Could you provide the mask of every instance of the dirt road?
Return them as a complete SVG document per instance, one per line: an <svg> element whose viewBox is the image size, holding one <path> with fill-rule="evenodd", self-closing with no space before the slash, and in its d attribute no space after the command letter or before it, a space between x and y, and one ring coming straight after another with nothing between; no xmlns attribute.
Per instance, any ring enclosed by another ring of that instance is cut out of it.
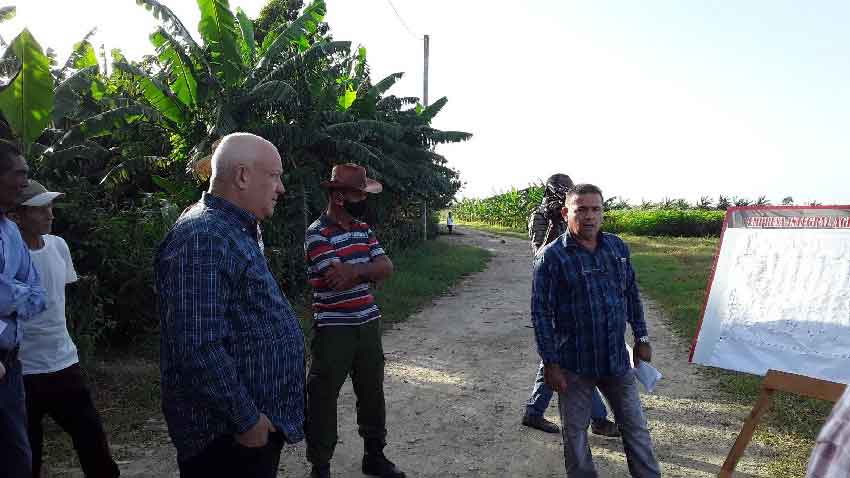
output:
<svg viewBox="0 0 850 478"><path fill-rule="evenodd" d="M463 229L463 234L440 239L465 242L492 250L496 254L487 270L464 281L449 295L435 300L433 304L385 334L384 344L387 360L386 385L389 443L385 453L412 477L564 477L561 438L518 425L538 361L529 320L530 252L526 242ZM722 402L713 391L713 383L687 362L687 348L665 325L656 306L647 300L647 318L654 347L654 364L665 375L654 394L642 396L664 477L715 477L748 409ZM363 444L356 432L353 395L349 381L344 387L339 400L340 441L332 465L335 478L362 477L359 468ZM122 477L176 477L173 448L167 445L147 452L149 456L123 465ZM628 477L621 441L591 436L592 451L602 477ZM284 448L279 476L302 478L309 475L303 444ZM759 476L759 465L770 459L771 451L751 445L746 458L739 464L740 476ZM546 416L558 423L555 399Z"/></svg>

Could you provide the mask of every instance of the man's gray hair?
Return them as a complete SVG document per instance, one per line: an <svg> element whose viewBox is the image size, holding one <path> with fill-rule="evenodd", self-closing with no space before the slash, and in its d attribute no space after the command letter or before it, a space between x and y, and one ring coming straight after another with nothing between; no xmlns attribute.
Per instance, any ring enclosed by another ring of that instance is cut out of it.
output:
<svg viewBox="0 0 850 478"><path fill-rule="evenodd" d="M230 175L238 165L246 165L254 162L260 155L258 154L259 146L266 146L276 150L276 147L269 141L259 136L250 133L238 132L224 136L219 143L212 156L211 163L211 181Z"/></svg>
<svg viewBox="0 0 850 478"><path fill-rule="evenodd" d="M566 195L565 204L569 203L572 197L580 195L589 194L598 194L604 202L604 196L601 189L593 184L586 183L582 183L574 186L568 191Z"/></svg>

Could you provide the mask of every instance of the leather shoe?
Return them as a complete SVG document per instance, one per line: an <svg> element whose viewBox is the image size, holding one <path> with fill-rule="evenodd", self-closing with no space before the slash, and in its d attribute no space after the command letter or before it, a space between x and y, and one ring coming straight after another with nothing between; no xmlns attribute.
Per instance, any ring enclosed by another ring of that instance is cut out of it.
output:
<svg viewBox="0 0 850 478"><path fill-rule="evenodd" d="M537 429L547 433L559 433L560 431L558 425L549 421L542 416L534 415L530 415L526 412L523 417L522 421L522 425Z"/></svg>
<svg viewBox="0 0 850 478"><path fill-rule="evenodd" d="M602 419L600 420L594 420L591 425L591 432L596 435L612 438L620 437L620 433L618 428L615 423L607 419Z"/></svg>
<svg viewBox="0 0 850 478"><path fill-rule="evenodd" d="M381 478L405 478L405 473L399 470L398 467L389 460L381 453L379 454L368 454L364 455L362 463L362 472L367 475L372 476L377 476Z"/></svg>

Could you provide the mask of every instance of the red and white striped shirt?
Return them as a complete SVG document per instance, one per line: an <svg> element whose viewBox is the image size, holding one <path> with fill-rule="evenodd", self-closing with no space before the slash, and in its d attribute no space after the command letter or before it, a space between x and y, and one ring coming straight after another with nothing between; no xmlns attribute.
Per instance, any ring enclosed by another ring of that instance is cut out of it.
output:
<svg viewBox="0 0 850 478"><path fill-rule="evenodd" d="M358 221L352 223L350 230L344 230L324 214L306 230L304 246L307 266L307 279L313 289L313 301L314 319L318 327L331 326L360 325L381 317L380 311L371 292L369 282L364 282L344 291L336 291L326 284L324 274L333 262L342 262L350 264L366 263L385 253L368 224Z"/></svg>

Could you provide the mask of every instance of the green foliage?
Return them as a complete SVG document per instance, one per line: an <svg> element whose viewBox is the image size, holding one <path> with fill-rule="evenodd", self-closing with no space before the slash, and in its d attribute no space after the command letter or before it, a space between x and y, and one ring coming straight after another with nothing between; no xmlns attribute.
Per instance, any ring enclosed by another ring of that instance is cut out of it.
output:
<svg viewBox="0 0 850 478"><path fill-rule="evenodd" d="M406 318L434 298L447 292L459 279L468 274L484 270L492 255L489 251L480 248L441 241L430 241L415 253L402 254L394 260L395 271L392 277L375 292L376 301L381 305L384 321L388 323L397 322Z"/></svg>
<svg viewBox="0 0 850 478"><path fill-rule="evenodd" d="M195 106L198 102L198 86L194 68L191 60L179 46L174 38L161 27L150 36L151 44L156 47L160 62L165 76L170 79L171 86L177 99L185 105L189 107Z"/></svg>
<svg viewBox="0 0 850 478"><path fill-rule="evenodd" d="M149 75L137 66L124 62L114 62L115 68L130 75L133 78L138 81L145 99L159 114L177 124L184 123L187 119L186 114L178 98L170 89L155 78Z"/></svg>
<svg viewBox="0 0 850 478"><path fill-rule="evenodd" d="M261 51L260 66L264 66L273 61L288 47L295 46L302 52L309 47L309 38L318 32L319 25L326 13L326 8L324 0L314 0L297 19L291 22L282 24L267 33L263 41Z"/></svg>
<svg viewBox="0 0 850 478"><path fill-rule="evenodd" d="M198 28L204 41L213 73L225 86L233 86L239 79L241 75L242 57L238 42L241 35L236 18L230 9L228 0L197 0L201 15L201 19Z"/></svg>
<svg viewBox="0 0 850 478"><path fill-rule="evenodd" d="M27 29L24 29L11 43L3 59L16 58L22 65L11 82L0 91L0 109L11 127L21 138L25 151L29 151L32 143L40 136L50 120L50 115L53 108L54 85L50 69L50 62L40 46Z"/></svg>
<svg viewBox="0 0 850 478"><path fill-rule="evenodd" d="M457 220L469 222L478 222L515 229L526 229L529 216L534 209L539 205L542 199L542 187L531 187L521 191L513 190L503 194L484 199L465 199L453 206L452 210Z"/></svg>
<svg viewBox="0 0 850 478"><path fill-rule="evenodd" d="M96 29L92 29L82 40L74 45L73 50L66 62L63 68L54 74L58 81L65 79L67 72L75 69L78 70L99 65L96 54L93 47L89 41L96 31Z"/></svg>
<svg viewBox="0 0 850 478"><path fill-rule="evenodd" d="M768 205L769 201L763 195L754 201L736 197L731 200L720 194L716 207L709 197L702 197L693 205L682 199L664 198L658 202L645 201L636 207L632 207L626 200L613 195L604 201L605 213L603 229L613 233L624 233L645 236L678 236L689 237L718 236L721 231L726 209L733 205ZM483 199L465 199L455 204L452 208L457 220L507 228L517 230L526 230L529 216L542 199L544 190L542 186L533 186L521 191L513 191Z"/></svg>
<svg viewBox="0 0 850 478"><path fill-rule="evenodd" d="M248 64L252 64L256 53L256 41L253 23L247 16L241 8L237 8L236 13L241 32L240 43L240 47L243 63Z"/></svg>
<svg viewBox="0 0 850 478"><path fill-rule="evenodd" d="M605 212L603 227L605 231L613 233L626 233L643 236L673 236L692 237L715 236L719 235L725 215L724 211L718 211L687 209L629 209L625 210L614 210Z"/></svg>
<svg viewBox="0 0 850 478"><path fill-rule="evenodd" d="M81 274L94 278L77 293L73 314L82 325L73 332L85 346L126 343L157 326L152 265L155 248L183 209L198 199L208 177L204 169L219 138L231 132L244 131L261 135L277 146L284 160L286 194L275 215L263 225L269 263L288 295L297 299L306 292L302 247L304 230L325 208L325 192L318 186L336 163L359 162L384 185L384 193L370 199L370 221L386 249L393 253L422 242L422 207L434 210L447 206L460 186L458 175L434 149L435 145L469 139L468 133L435 130L429 122L447 100L439 100L432 109L417 108L417 98L399 98L387 93L400 74L372 83L364 48L352 49L351 42L331 39L323 22L326 8L323 0L316 0L300 11L301 1L273 2L287 14L254 22L238 9L233 13L227 0L199 0L201 42L197 42L174 12L157 0L136 0L162 23L149 37L156 54L132 62L113 49L111 75L102 72L86 35L62 68L53 70L56 85L45 90L55 98L51 124L40 125L29 155L33 176L55 190L64 192L53 231L67 239ZM13 73L30 67L9 48L6 55ZM438 232L434 216L428 229L432 238Z"/></svg>

